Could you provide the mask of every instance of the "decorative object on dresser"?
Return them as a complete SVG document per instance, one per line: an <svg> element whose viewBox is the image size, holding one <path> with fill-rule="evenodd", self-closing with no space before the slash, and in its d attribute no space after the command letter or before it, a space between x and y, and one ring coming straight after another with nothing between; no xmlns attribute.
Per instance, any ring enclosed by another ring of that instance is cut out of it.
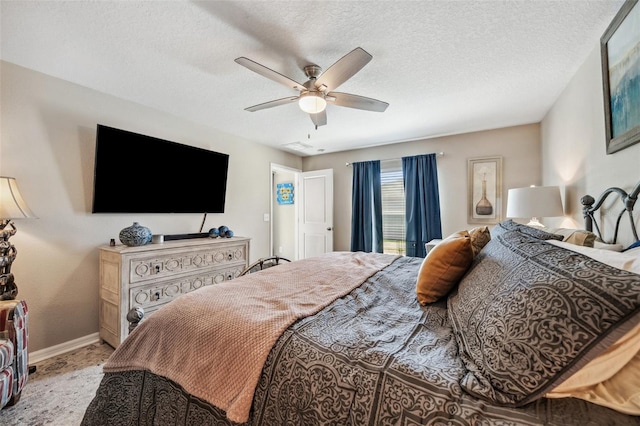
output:
<svg viewBox="0 0 640 426"><path fill-rule="evenodd" d="M529 187L517 188L509 189L507 203L507 218L531 218L530 222L526 225L537 227L544 228L544 225L538 221L538 217L555 217L562 216L564 213L559 187L555 186L538 187L533 185Z"/></svg>
<svg viewBox="0 0 640 426"><path fill-rule="evenodd" d="M211 228L208 233L209 237L214 238L230 238L234 236L234 232L226 226L224 225L221 226L217 228Z"/></svg>
<svg viewBox="0 0 640 426"><path fill-rule="evenodd" d="M120 231L119 236L120 241L124 244L128 246L140 246L145 245L150 243L152 239L152 234L149 228L142 226L137 222L133 222L133 225L125 228Z"/></svg>
<svg viewBox="0 0 640 426"><path fill-rule="evenodd" d="M502 157L498 156L494 157L474 158L468 160L468 223L495 224L501 220L502 210Z"/></svg>
<svg viewBox="0 0 640 426"><path fill-rule="evenodd" d="M19 192L15 178L11 177L0 176L0 298L4 300L15 299L18 293L18 291L13 274L11 272L11 266L17 254L17 250L14 245L9 242L9 238L15 234L17 229L13 223L13 219L33 218L37 218L27 205Z"/></svg>
<svg viewBox="0 0 640 426"><path fill-rule="evenodd" d="M220 283L237 277L249 265L249 238L241 237L219 239L200 238L166 241L162 244L153 244L135 247L121 246L100 246L100 338L114 347L118 346L129 333L129 321L127 317L130 311L138 307L142 308L142 314L148 316L164 305L179 296L205 286Z"/></svg>

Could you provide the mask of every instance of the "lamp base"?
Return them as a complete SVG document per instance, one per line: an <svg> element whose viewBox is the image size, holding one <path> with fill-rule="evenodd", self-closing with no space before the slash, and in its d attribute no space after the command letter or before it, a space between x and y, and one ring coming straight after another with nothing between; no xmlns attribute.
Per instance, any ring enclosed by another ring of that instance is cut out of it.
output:
<svg viewBox="0 0 640 426"><path fill-rule="evenodd" d="M540 223L536 217L532 217L531 221L528 224L527 222L527 226L538 228L545 228L545 226L541 223Z"/></svg>
<svg viewBox="0 0 640 426"><path fill-rule="evenodd" d="M11 272L11 266L17 254L17 251L13 245L9 242L9 238L16 234L16 228L10 220L2 220L0 223L0 300L12 300L16 298L18 293L17 286L15 283L13 274Z"/></svg>
<svg viewBox="0 0 640 426"><path fill-rule="evenodd" d="M18 292L17 285L15 284L14 277L12 273L8 273L4 274L0 274L0 300L12 300L16 299Z"/></svg>

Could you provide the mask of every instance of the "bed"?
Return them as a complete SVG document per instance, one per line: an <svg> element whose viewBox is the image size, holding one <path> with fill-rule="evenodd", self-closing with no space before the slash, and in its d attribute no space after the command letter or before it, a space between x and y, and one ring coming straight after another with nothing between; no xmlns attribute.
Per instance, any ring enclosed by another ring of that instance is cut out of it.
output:
<svg viewBox="0 0 640 426"><path fill-rule="evenodd" d="M640 254L635 247L624 252L622 266L594 258L583 245L590 233L568 236L532 228L507 220L488 230L450 236L430 252L426 259L377 254L340 252L284 264L184 295L141 322L104 365L105 375L84 417L82 425L420 425L639 425L640 393L640 274L627 269ZM601 387L616 378L625 382L623 396L615 395L616 386L606 387L606 398L579 380L600 361ZM640 184L629 194L616 192L625 203L634 233L633 202L640 191ZM585 215L593 219L599 203L585 204ZM435 286L421 292L423 282ZM462 249L468 260L461 262ZM576 237L582 244L569 242Z"/></svg>

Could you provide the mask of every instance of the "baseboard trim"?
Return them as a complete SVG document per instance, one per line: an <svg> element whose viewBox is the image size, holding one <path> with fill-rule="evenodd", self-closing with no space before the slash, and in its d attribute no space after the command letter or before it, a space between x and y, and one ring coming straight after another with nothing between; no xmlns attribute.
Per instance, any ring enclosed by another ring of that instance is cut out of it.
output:
<svg viewBox="0 0 640 426"><path fill-rule="evenodd" d="M35 364L49 358L66 353L71 351L100 341L99 334L98 332L89 335L47 348L29 353L29 364Z"/></svg>

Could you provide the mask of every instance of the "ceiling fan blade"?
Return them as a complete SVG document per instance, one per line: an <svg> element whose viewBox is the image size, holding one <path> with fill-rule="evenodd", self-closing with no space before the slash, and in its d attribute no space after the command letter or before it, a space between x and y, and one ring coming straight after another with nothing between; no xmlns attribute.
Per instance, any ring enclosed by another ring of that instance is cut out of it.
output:
<svg viewBox="0 0 640 426"><path fill-rule="evenodd" d="M303 85L277 72L254 61L245 57L240 57L235 59L235 62L257 73L258 74L291 88L301 91L305 89Z"/></svg>
<svg viewBox="0 0 640 426"><path fill-rule="evenodd" d="M326 125L327 123L327 118L326 109L316 114L309 114L310 117L316 127Z"/></svg>
<svg viewBox="0 0 640 426"><path fill-rule="evenodd" d="M330 92L326 98L327 102L340 106L365 110L379 112L384 112L389 105L388 103L378 100L362 96L345 93L335 92Z"/></svg>
<svg viewBox="0 0 640 426"><path fill-rule="evenodd" d="M364 67L372 58L372 56L361 48L358 47L340 59L319 76L316 82L316 87L321 90L327 92L335 89L354 75ZM327 88L323 90L322 85Z"/></svg>
<svg viewBox="0 0 640 426"><path fill-rule="evenodd" d="M297 96L292 96L294 97L289 97L271 101L246 108L244 109L247 111L253 112L274 107L297 101L300 98Z"/></svg>

